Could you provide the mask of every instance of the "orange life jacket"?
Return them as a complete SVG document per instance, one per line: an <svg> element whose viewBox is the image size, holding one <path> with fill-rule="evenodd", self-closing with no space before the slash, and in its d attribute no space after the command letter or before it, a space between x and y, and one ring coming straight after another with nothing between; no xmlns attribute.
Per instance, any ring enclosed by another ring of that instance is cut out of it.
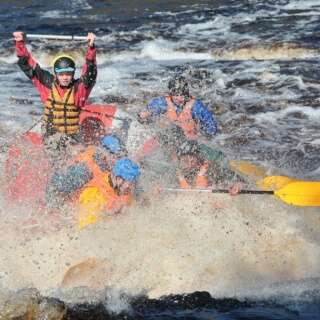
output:
<svg viewBox="0 0 320 320"><path fill-rule="evenodd" d="M89 150L84 152L80 154L73 160L73 164L78 162L85 163L87 164L88 168L94 179L94 178L98 178L102 179L102 177L107 173L101 169L100 166L95 163L94 158L95 149L91 149ZM71 205L75 205L80 195L83 190L83 186L82 188L77 189L70 194L65 196L60 196Z"/></svg>
<svg viewBox="0 0 320 320"><path fill-rule="evenodd" d="M95 149L91 149L89 150L84 152L77 156L73 161L73 163L80 162L86 163L88 165L89 169L93 176L94 177L99 177L104 173L100 167L100 166L95 163L94 158Z"/></svg>
<svg viewBox="0 0 320 320"><path fill-rule="evenodd" d="M186 104L183 108L181 113L178 115L176 111L176 109L169 95L166 95L165 98L168 105L166 113L166 116L171 120L175 121L184 131L187 137L191 139L195 139L197 138L196 131L196 122L192 117L191 109L195 101L194 97L189 101ZM168 120L167 125L169 122Z"/></svg>
<svg viewBox="0 0 320 320"><path fill-rule="evenodd" d="M130 192L126 194L122 195L118 195L118 194L115 189L112 188L110 184L110 172L108 172L94 178L83 187L82 190L83 190L88 187L94 187L98 188L103 195L107 201L107 211L110 212L116 212L120 210L125 206L131 203L134 199L133 194Z"/></svg>
<svg viewBox="0 0 320 320"><path fill-rule="evenodd" d="M123 195L118 195L115 189L111 187L110 182L110 172L107 173L93 179L83 187L78 199L79 210L78 214L79 214L78 226L80 229L87 225L96 223L105 212L111 217L118 212L125 206L129 204L135 200L131 192L127 194Z"/></svg>
<svg viewBox="0 0 320 320"><path fill-rule="evenodd" d="M194 183L195 184L191 185L189 184L186 179L182 174L181 172L179 173L178 174L179 181L181 188L188 189L199 189L208 187L208 182L206 176L207 171L210 165L210 163L209 162L205 162L200 168Z"/></svg>
<svg viewBox="0 0 320 320"><path fill-rule="evenodd" d="M74 87L72 87L64 94L63 98L61 98L55 83L53 83L51 92L50 93L45 104L45 114L44 118L46 125L46 130L50 132L50 130L55 130L61 133L66 134L76 134L79 130L79 123L80 109L75 106L74 95Z"/></svg>

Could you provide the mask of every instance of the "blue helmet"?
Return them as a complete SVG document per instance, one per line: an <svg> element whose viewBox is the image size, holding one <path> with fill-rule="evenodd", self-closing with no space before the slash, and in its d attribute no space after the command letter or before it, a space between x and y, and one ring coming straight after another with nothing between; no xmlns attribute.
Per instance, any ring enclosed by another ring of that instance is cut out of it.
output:
<svg viewBox="0 0 320 320"><path fill-rule="evenodd" d="M124 141L121 138L114 134L107 134L102 140L102 142L100 146L105 152L106 150L108 154L120 156L126 156L127 154L127 152Z"/></svg>
<svg viewBox="0 0 320 320"><path fill-rule="evenodd" d="M140 170L138 165L128 158L124 158L117 161L112 171L113 175L119 176L126 180L135 181L136 181L138 177L140 174Z"/></svg>

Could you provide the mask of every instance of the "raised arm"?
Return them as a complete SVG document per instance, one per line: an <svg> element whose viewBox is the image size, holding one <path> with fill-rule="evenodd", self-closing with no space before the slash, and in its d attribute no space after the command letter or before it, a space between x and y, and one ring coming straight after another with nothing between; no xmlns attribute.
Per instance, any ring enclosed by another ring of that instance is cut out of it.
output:
<svg viewBox="0 0 320 320"><path fill-rule="evenodd" d="M88 41L88 45L86 55L86 61L83 67L82 72L82 77L84 85L85 92L81 95L85 97L85 99L87 99L91 90L95 84L96 83L97 73L97 72L96 49L94 44L96 37L94 33L89 32L87 38Z"/></svg>
<svg viewBox="0 0 320 320"><path fill-rule="evenodd" d="M96 35L94 33L90 32L89 32L87 36L88 43L91 48L92 46L93 48L94 44L96 38Z"/></svg>

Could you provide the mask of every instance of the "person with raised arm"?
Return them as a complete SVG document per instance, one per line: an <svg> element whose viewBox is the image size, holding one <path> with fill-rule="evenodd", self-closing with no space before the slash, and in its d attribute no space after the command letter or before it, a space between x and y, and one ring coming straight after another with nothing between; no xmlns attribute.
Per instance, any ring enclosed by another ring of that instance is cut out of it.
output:
<svg viewBox="0 0 320 320"><path fill-rule="evenodd" d="M96 35L90 31L87 36L88 44L86 52L86 60L83 66L80 78L76 79L74 78L76 67L76 63L73 57L66 54L62 54L55 57L52 64L52 68L53 74L41 68L39 64L33 59L26 46L24 40L24 33L21 31L14 31L13 35L15 43L14 45L18 58L18 65L25 74L34 84L38 90L41 100L45 106L44 110L43 137L45 146L49 149L61 151L65 149L68 144L75 145L81 142L79 119L81 110L87 102L89 96L96 82L97 74L96 50L95 43Z"/></svg>

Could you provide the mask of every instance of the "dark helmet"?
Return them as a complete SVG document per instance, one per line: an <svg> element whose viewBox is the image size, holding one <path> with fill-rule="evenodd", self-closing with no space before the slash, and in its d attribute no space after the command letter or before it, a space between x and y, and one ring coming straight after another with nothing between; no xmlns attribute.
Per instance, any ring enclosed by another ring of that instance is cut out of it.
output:
<svg viewBox="0 0 320 320"><path fill-rule="evenodd" d="M75 63L74 59L70 56L66 55L58 55L54 60L52 65L53 71L54 73L65 72L74 72L75 70Z"/></svg>
<svg viewBox="0 0 320 320"><path fill-rule="evenodd" d="M109 154L114 156L123 157L127 156L127 152L125 144L123 140L118 136L114 134L107 134L102 140L100 147Z"/></svg>
<svg viewBox="0 0 320 320"><path fill-rule="evenodd" d="M181 76L177 77L176 77L169 80L168 84L169 94L171 95L180 94L184 95L189 96L189 86L185 78Z"/></svg>
<svg viewBox="0 0 320 320"><path fill-rule="evenodd" d="M181 144L178 149L177 152L178 157L180 158L183 156L196 155L194 156L200 157L201 151L201 150L200 146L198 142L194 140L187 140Z"/></svg>

